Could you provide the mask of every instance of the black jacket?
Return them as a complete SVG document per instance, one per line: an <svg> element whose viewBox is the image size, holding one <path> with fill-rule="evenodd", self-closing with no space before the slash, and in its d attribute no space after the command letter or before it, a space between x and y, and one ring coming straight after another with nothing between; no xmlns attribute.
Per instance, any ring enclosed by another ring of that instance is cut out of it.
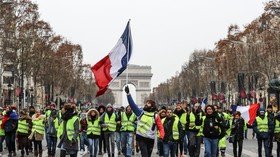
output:
<svg viewBox="0 0 280 157"><path fill-rule="evenodd" d="M209 115L206 114L205 118L196 118L196 125L202 125L203 129L203 131L204 137L212 139L221 139L225 134L225 126L224 128L223 123L222 118L221 120L215 111L213 114Z"/></svg>
<svg viewBox="0 0 280 157"><path fill-rule="evenodd" d="M231 136L234 136L234 139L238 141L241 140L245 139L244 138L244 127L245 123L243 118L241 118L237 120L233 119L232 121Z"/></svg>
<svg viewBox="0 0 280 157"><path fill-rule="evenodd" d="M178 124L179 138L178 140L174 140L172 134L173 136L173 125L175 120L175 116L173 116L169 118L166 117L164 123L163 122L164 132L165 132L163 140L164 142L173 141L178 141L183 138L184 134L183 136L183 131L182 126L179 120Z"/></svg>

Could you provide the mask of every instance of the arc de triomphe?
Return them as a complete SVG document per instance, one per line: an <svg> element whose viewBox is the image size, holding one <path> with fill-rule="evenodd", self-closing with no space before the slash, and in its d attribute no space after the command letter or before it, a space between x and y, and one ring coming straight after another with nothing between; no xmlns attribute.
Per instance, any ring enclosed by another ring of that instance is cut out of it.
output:
<svg viewBox="0 0 280 157"><path fill-rule="evenodd" d="M134 100L137 105L143 105L145 98L148 97L151 92L151 79L153 74L151 72L151 66L150 66L129 65L128 64L128 68L116 79L111 83L109 88L111 89L115 98L115 105L118 106L122 106L123 102L123 89L126 83L126 74L128 71L128 84L131 84L135 86L136 92L136 100Z"/></svg>

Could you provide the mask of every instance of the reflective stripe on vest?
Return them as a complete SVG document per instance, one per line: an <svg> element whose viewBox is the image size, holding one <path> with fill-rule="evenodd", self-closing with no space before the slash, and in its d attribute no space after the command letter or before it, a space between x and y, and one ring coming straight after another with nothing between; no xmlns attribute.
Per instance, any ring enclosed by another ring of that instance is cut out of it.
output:
<svg viewBox="0 0 280 157"><path fill-rule="evenodd" d="M87 135L91 134L92 133L94 135L100 135L101 133L101 128L99 124L100 120L100 118L99 118L95 120L94 121L94 122L88 120L88 117L87 120Z"/></svg>
<svg viewBox="0 0 280 157"><path fill-rule="evenodd" d="M138 120L137 131L138 132L145 136L151 129L153 125L154 121L154 112L149 113L149 112L144 111L144 112L139 121Z"/></svg>
<svg viewBox="0 0 280 157"><path fill-rule="evenodd" d="M43 119L39 119L41 120L32 120L33 125L32 128L32 132L36 131L38 133L44 135L45 129L44 128Z"/></svg>
<svg viewBox="0 0 280 157"><path fill-rule="evenodd" d="M134 122L136 118L136 116L133 112L131 115L128 120L127 115L125 112L122 112L121 115L121 122L122 128L121 126L121 131L131 131L131 132L135 131L135 126Z"/></svg>
<svg viewBox="0 0 280 157"><path fill-rule="evenodd" d="M3 130L1 127L0 128L0 136L4 136L5 134L4 128ZM0 126L2 125L2 120L0 120Z"/></svg>
<svg viewBox="0 0 280 157"><path fill-rule="evenodd" d="M18 124L17 132L28 134L29 129L29 125L26 120L20 120L19 119Z"/></svg>
<svg viewBox="0 0 280 157"><path fill-rule="evenodd" d="M109 126L102 129L103 131L107 131L108 130L113 132L116 131L116 117L115 113L112 114L110 118L110 120L108 114L106 113L105 112L104 123L108 125Z"/></svg>
<svg viewBox="0 0 280 157"><path fill-rule="evenodd" d="M72 118L68 120L66 126L66 130L67 136L70 141L72 141L73 137L73 136L75 133L78 134L78 132L75 132L74 125L74 124L78 118L77 116L73 116Z"/></svg>
<svg viewBox="0 0 280 157"><path fill-rule="evenodd" d="M275 128L274 133L280 133L280 121L276 119L275 122Z"/></svg>
<svg viewBox="0 0 280 157"><path fill-rule="evenodd" d="M179 119L176 115L175 118L175 119L173 123L172 130L172 135L174 140L178 140L179 138L179 131L178 127ZM163 119L162 120L163 125L165 123L163 122L167 119L165 118Z"/></svg>
<svg viewBox="0 0 280 157"><path fill-rule="evenodd" d="M256 117L257 127L260 133L261 132L268 132L268 119L266 115L264 118L265 119L261 119L258 115L258 117Z"/></svg>

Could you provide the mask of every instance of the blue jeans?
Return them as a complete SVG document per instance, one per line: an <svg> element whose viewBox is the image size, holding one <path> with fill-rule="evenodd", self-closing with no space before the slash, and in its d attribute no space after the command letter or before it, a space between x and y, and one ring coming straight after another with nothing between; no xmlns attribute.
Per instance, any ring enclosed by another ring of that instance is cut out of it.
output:
<svg viewBox="0 0 280 157"><path fill-rule="evenodd" d="M121 150L121 132L117 132L115 133L116 139L115 137L116 143L116 145L119 153ZM114 150L113 149L113 151L114 151Z"/></svg>
<svg viewBox="0 0 280 157"><path fill-rule="evenodd" d="M177 144L178 143L169 141L167 142L163 142L164 157L169 157L169 153L170 155L170 157L175 157L176 152L177 148Z"/></svg>
<svg viewBox="0 0 280 157"><path fill-rule="evenodd" d="M258 143L258 156L261 157L262 157L262 142L264 144L265 156L265 157L269 157L270 156L269 151L269 139L267 138L268 139L263 139L259 138L257 139Z"/></svg>
<svg viewBox="0 0 280 157"><path fill-rule="evenodd" d="M133 133L131 132L121 132L121 133L122 149L123 153L125 156L126 157L131 157L132 155L133 137Z"/></svg>
<svg viewBox="0 0 280 157"><path fill-rule="evenodd" d="M96 139L88 138L89 144L89 148L90 156L96 157L97 155L97 153L99 145L99 138Z"/></svg>
<svg viewBox="0 0 280 157"><path fill-rule="evenodd" d="M49 136L48 151L48 155L55 155L56 151L57 139L57 137L55 137Z"/></svg>
<svg viewBox="0 0 280 157"><path fill-rule="evenodd" d="M188 138L187 133L184 138L183 149L184 147L184 154L187 154L188 150Z"/></svg>
<svg viewBox="0 0 280 157"><path fill-rule="evenodd" d="M5 137L6 143L9 153L15 152L16 148L15 150L15 133L8 133L10 134L6 134Z"/></svg>
<svg viewBox="0 0 280 157"><path fill-rule="evenodd" d="M158 138L157 143L158 155L161 156L163 156L163 141L159 139Z"/></svg>
<svg viewBox="0 0 280 157"><path fill-rule="evenodd" d="M86 132L82 132L79 137L80 137L80 150L84 150L85 152L85 146L83 145L87 145L88 147L88 143L87 136Z"/></svg>
<svg viewBox="0 0 280 157"><path fill-rule="evenodd" d="M218 148L218 139L212 139L204 137L203 140L204 140L205 150L204 157L216 157Z"/></svg>

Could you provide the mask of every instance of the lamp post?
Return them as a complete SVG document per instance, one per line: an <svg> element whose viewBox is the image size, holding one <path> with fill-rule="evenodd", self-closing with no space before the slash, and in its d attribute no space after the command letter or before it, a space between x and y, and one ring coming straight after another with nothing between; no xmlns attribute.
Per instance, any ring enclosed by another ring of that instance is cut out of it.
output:
<svg viewBox="0 0 280 157"><path fill-rule="evenodd" d="M11 105L11 86L12 86L10 82L9 83L7 86L8 86L8 105Z"/></svg>

